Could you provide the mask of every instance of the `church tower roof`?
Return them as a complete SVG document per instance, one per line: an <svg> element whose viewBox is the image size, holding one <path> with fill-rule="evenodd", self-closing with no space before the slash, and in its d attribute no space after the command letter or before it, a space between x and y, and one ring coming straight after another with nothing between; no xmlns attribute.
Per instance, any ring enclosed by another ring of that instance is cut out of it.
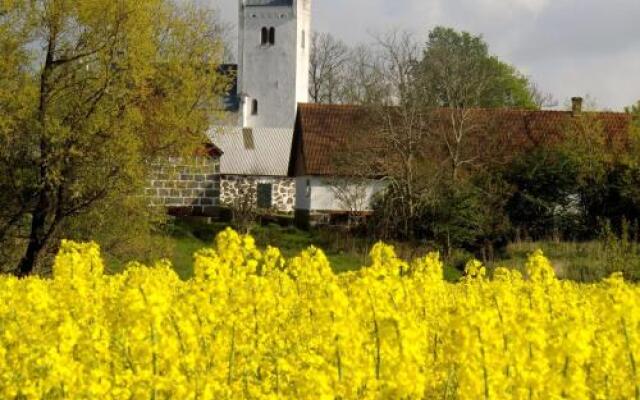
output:
<svg viewBox="0 0 640 400"><path fill-rule="evenodd" d="M292 6L293 4L293 0L245 0L245 5L248 6Z"/></svg>

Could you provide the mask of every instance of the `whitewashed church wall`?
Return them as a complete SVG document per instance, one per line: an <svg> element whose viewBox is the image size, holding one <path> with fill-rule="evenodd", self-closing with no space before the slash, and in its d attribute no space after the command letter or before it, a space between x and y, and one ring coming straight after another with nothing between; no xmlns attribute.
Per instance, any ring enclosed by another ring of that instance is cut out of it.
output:
<svg viewBox="0 0 640 400"><path fill-rule="evenodd" d="M240 9L239 34L239 92L244 95L242 109L242 125L249 127L272 127L289 128L293 127L298 102L308 102L308 79L310 36L310 0L303 0L293 8L289 6L247 6ZM275 41L274 45L261 43L261 28L275 28ZM252 101L257 100L257 114L252 112Z"/></svg>

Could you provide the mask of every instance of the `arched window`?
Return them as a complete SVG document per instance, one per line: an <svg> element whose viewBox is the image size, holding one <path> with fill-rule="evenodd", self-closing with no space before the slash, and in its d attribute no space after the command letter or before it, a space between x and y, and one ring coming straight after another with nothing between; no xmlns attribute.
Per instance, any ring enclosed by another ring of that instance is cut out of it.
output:
<svg viewBox="0 0 640 400"><path fill-rule="evenodd" d="M258 113L258 101L257 99L253 99L252 101L251 110L251 114L253 115L257 115Z"/></svg>
<svg viewBox="0 0 640 400"><path fill-rule="evenodd" d="M265 27L263 27L261 31L261 44L264 45L268 44L269 38L269 33L267 28Z"/></svg>
<svg viewBox="0 0 640 400"><path fill-rule="evenodd" d="M270 45L274 45L275 43L275 28L273 27L272 26L269 30L269 41Z"/></svg>

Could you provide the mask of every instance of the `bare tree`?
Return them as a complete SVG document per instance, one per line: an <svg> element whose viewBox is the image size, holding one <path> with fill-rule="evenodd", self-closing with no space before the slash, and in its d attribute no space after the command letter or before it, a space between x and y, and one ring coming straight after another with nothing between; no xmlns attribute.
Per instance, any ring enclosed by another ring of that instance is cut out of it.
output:
<svg viewBox="0 0 640 400"><path fill-rule="evenodd" d="M432 127L434 136L444 148L448 160L451 180L455 183L459 178L460 170L466 165L473 163L478 157L477 150L470 142L474 134L478 133L482 128L475 118L478 114L474 109L481 105L493 78L492 59L488 57L486 45L480 37L464 33L459 33L447 28L436 28L430 35L417 75L419 99L428 107L440 107L439 123Z"/></svg>
<svg viewBox="0 0 640 400"><path fill-rule="evenodd" d="M439 203L443 194L456 192L452 188L464 185L465 172L482 166L499 145L501 128L483 108L522 104L531 108L526 88L528 81L512 67L489 55L486 43L479 37L445 28L438 28L432 32L424 49L409 32L393 31L375 35L372 46L362 46L353 50L349 62L346 97L357 103L366 105L367 122L360 132L350 133L358 144L356 148L370 164L364 167L362 160L352 160L353 170L380 171L380 176L386 176L387 190L376 210L382 225L382 234L394 230L394 235L412 239L417 231L424 228L425 209ZM363 143L372 143L370 151L362 151ZM354 150L344 145L343 150L348 154L355 154Z"/></svg>
<svg viewBox="0 0 640 400"><path fill-rule="evenodd" d="M349 226L356 225L363 213L369 210L370 206L368 202L369 185L370 179L353 176L348 177L332 177L327 180L330 189L335 198L348 215L349 219Z"/></svg>
<svg viewBox="0 0 640 400"><path fill-rule="evenodd" d="M333 153L332 160L333 175L325 180L337 202L348 215L349 219L349 225L360 222L364 213L371 210L371 199L377 189L377 183L381 180L383 168L379 155L379 147L375 141L371 140L369 119L365 111L356 117L352 134L342 140L338 151Z"/></svg>
<svg viewBox="0 0 640 400"><path fill-rule="evenodd" d="M360 142L367 140L375 142L377 150L369 153L369 162L381 168L388 184L387 195L381 208L385 219L392 219L393 229L402 236L412 239L426 204L432 203L440 187L446 183L453 184L459 180L462 168L477 162L483 155L483 147L479 145L487 129L487 122L478 108L491 90L492 79L495 73L495 60L488 56L486 47L481 38L444 29L433 33L424 51L409 32L393 31L376 35L374 44L367 53L372 79L383 93L368 104L369 126L364 131L368 139L360 138ZM451 36L454 40L453 44L448 40Z"/></svg>
<svg viewBox="0 0 640 400"><path fill-rule="evenodd" d="M312 38L310 65L310 84L309 93L312 102L319 103L378 104L397 104L410 88L412 72L420 54L420 50L411 33L407 31L394 30L381 34L375 34L373 44L362 44L350 49L345 43L328 34L314 34Z"/></svg>
<svg viewBox="0 0 640 400"><path fill-rule="evenodd" d="M529 87L535 104L538 109L546 109L558 107L559 103L557 99L550 93L542 91L538 84L531 82Z"/></svg>
<svg viewBox="0 0 640 400"><path fill-rule="evenodd" d="M390 30L385 33L374 35L374 44L377 55L378 62L377 63L380 77L383 81L384 85L388 90L386 102L389 105L401 105L406 104L412 97L414 92L415 76L415 70L418 65L421 50L413 35L410 31Z"/></svg>
<svg viewBox="0 0 640 400"><path fill-rule="evenodd" d="M345 73L342 94L342 99L344 103L353 104L378 104L384 99L388 91L385 86L382 76L382 68L379 60L373 48L368 45L359 45L350 50Z"/></svg>
<svg viewBox="0 0 640 400"><path fill-rule="evenodd" d="M425 111L425 105L417 99L414 87L415 71L420 53L420 47L409 32L391 31L384 34L376 35L374 44L367 48L361 46L354 54L355 67L348 70L358 79L348 79L356 88L349 92L362 104L366 105L362 124L352 133L350 142L343 147L350 176L365 181L373 175L386 177L387 193L382 211L386 215L382 220L394 219L393 225L406 237L411 237L414 223L419 212L421 199L432 189L433 174L439 174L439 168L424 168L423 164L431 159L425 155L430 147L424 145L428 142L431 113ZM358 197L358 193L349 193L353 197ZM362 171L365 176L358 176L358 171ZM382 228L383 235L388 228ZM357 84L363 81L367 84Z"/></svg>
<svg viewBox="0 0 640 400"><path fill-rule="evenodd" d="M231 210L232 218L232 223L234 228L245 234L250 233L252 226L256 222L258 214L257 205L257 195L255 186L250 186L246 187L238 187L238 194L231 199L226 205Z"/></svg>
<svg viewBox="0 0 640 400"><path fill-rule="evenodd" d="M431 134L433 116L431 107L421 101L416 90L416 76L421 49L410 32L393 30L384 34L375 36L375 40L382 76L388 91L387 97L374 114L380 116L378 135L389 160L386 164L389 192L392 196L389 211L401 217L400 223L403 236L412 238L417 217L424 199L430 196L440 170L439 168L427 168L425 164L430 163L433 157L429 156L430 148L428 141Z"/></svg>
<svg viewBox="0 0 640 400"><path fill-rule="evenodd" d="M310 68L310 78L309 93L311 101L315 103L334 103L339 102L342 98L342 92L344 84L344 70L348 59L349 49L345 43L326 33L313 33L311 41Z"/></svg>

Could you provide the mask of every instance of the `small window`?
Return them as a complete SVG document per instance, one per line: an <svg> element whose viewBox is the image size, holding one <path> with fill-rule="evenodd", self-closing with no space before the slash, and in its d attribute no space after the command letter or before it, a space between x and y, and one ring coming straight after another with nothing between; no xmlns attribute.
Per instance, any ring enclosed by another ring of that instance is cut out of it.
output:
<svg viewBox="0 0 640 400"><path fill-rule="evenodd" d="M306 46L306 37L305 30L302 30L301 46L303 50Z"/></svg>
<svg viewBox="0 0 640 400"><path fill-rule="evenodd" d="M257 99L253 99L252 101L251 110L251 114L254 115L258 115L258 101Z"/></svg>
<svg viewBox="0 0 640 400"><path fill-rule="evenodd" d="M267 28L265 27L263 27L261 31L261 44L264 45L268 44L269 38L269 33Z"/></svg>
<svg viewBox="0 0 640 400"><path fill-rule="evenodd" d="M270 45L274 45L275 43L275 28L273 27L272 26L269 30L269 43Z"/></svg>
<svg viewBox="0 0 640 400"><path fill-rule="evenodd" d="M268 209L272 208L272 184L261 183L257 185L257 203L258 208L264 209Z"/></svg>
<svg viewBox="0 0 640 400"><path fill-rule="evenodd" d="M307 179L306 182L305 194L307 198L310 198L311 196L311 184L309 179Z"/></svg>

